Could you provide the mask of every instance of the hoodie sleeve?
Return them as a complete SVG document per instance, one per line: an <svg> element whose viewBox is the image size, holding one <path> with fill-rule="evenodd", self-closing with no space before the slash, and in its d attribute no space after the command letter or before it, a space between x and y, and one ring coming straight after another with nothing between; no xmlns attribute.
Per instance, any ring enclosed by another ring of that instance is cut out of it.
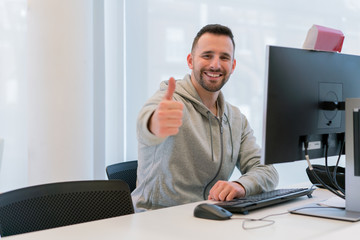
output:
<svg viewBox="0 0 360 240"><path fill-rule="evenodd" d="M150 146L159 144L165 140L165 138L161 138L156 136L149 131L148 126L148 122L152 115L163 98L165 93L167 89L167 81L163 82L162 82L160 86L160 90L158 91L149 99L147 101L140 111L137 120L137 136L139 143L143 144L147 146Z"/></svg>
<svg viewBox="0 0 360 240"><path fill-rule="evenodd" d="M148 130L148 122L158 105L162 100L163 99L168 87L168 81L163 81L160 85L160 89L149 99L147 101L142 108L139 113L137 121L137 136L138 142L145 145L146 146L150 146L157 145L163 142L166 138L161 138L156 136ZM177 92L176 94L175 92L173 96L174 100L178 100L177 97Z"/></svg>
<svg viewBox="0 0 360 240"><path fill-rule="evenodd" d="M261 151L260 147L256 144L256 140L253 134L253 131L250 126L245 116L243 115L241 140L241 144L237 163L242 175L237 181L239 183L244 186L246 191L246 195L250 195L259 193L265 191L269 191L275 189L279 181L277 172L275 168L271 165L264 165L260 164Z"/></svg>

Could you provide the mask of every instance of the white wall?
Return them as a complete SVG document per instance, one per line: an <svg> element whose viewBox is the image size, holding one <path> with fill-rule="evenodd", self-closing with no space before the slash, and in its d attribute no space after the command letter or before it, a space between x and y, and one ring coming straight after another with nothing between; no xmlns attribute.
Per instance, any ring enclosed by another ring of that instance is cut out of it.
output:
<svg viewBox="0 0 360 240"><path fill-rule="evenodd" d="M32 0L28 2L28 73L27 77L28 91L28 184L32 185L48 182L93 178L93 136L94 132L93 127L94 122L93 113L93 47L92 2L85 0L54 0L50 1Z"/></svg>

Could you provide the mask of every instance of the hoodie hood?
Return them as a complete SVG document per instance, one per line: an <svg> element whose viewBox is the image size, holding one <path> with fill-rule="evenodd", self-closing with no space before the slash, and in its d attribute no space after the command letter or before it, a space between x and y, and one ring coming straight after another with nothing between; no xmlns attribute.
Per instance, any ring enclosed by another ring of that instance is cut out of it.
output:
<svg viewBox="0 0 360 240"><path fill-rule="evenodd" d="M191 77L190 74L186 74L188 75L185 75L183 80L186 80L184 81L176 81L176 85L175 92L176 93L182 97L192 102L193 105L197 110L200 113L204 116L208 118L208 115L210 111L203 103L201 99L191 81ZM218 111L220 119L224 115L225 103L223 95L221 91L220 92L217 101L217 102L219 109ZM168 85L168 81L163 81L160 86L160 90L163 90L167 89ZM176 100L176 97L173 98Z"/></svg>

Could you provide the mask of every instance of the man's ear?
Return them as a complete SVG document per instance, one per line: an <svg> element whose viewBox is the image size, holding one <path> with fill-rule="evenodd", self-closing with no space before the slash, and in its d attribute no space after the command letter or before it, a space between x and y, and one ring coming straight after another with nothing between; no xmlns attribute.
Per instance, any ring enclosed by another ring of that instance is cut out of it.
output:
<svg viewBox="0 0 360 240"><path fill-rule="evenodd" d="M189 55L188 53L187 59L187 63L190 69L193 69L193 58L191 52Z"/></svg>
<svg viewBox="0 0 360 240"><path fill-rule="evenodd" d="M236 65L236 59L233 60L233 61L231 73L232 74L235 69Z"/></svg>

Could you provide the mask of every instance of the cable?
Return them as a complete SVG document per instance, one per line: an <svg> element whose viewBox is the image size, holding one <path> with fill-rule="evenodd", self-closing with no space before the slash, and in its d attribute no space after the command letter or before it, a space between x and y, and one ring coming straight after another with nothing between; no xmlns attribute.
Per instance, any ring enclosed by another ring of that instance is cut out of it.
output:
<svg viewBox="0 0 360 240"><path fill-rule="evenodd" d="M248 218L236 217L232 217L232 219L237 219L244 220L242 224L242 228L245 230L248 230L261 228L269 226L274 224L275 222L275 220L267 220L266 218L274 216L282 215L290 213L289 211L288 211L280 213L272 214L271 214L261 218ZM252 227L246 226L247 225L245 224L251 222L265 222L265 224Z"/></svg>
<svg viewBox="0 0 360 240"><path fill-rule="evenodd" d="M342 151L344 146L345 141L343 141L341 145L340 150L338 157L337 162L335 166L331 177L330 171L328 165L328 151L329 145L328 147L328 142L326 142L325 161L325 167L327 175L332 185L336 187L341 193L345 195L345 190L341 187L339 185L337 181L336 176L338 166L341 156Z"/></svg>
<svg viewBox="0 0 360 240"><path fill-rule="evenodd" d="M318 176L314 170L310 161L310 159L308 153L308 142L306 138L304 141L305 155L305 157L307 161L309 168L310 171L314 178L325 188L334 194L342 198L345 198L345 196L337 192L338 191L334 189L328 185L319 177Z"/></svg>
<svg viewBox="0 0 360 240"><path fill-rule="evenodd" d="M314 178L325 188L334 194L341 198L345 199L345 195L339 192L328 185L321 179L318 176L314 170L310 161L310 159L308 153L308 142L306 138L304 141L305 154L305 158L307 161L309 168L310 171Z"/></svg>
<svg viewBox="0 0 360 240"><path fill-rule="evenodd" d="M341 136L343 136L342 141L343 141L341 147L338 157L334 170L333 175L334 182L335 182L339 189L340 190L341 188L341 192L345 195L345 189L339 186L337 181L336 174L337 176L337 171L339 164L342 152L343 152L345 145L345 143L344 134Z"/></svg>
<svg viewBox="0 0 360 240"><path fill-rule="evenodd" d="M331 184L337 188L335 189L339 191L343 194L345 194L345 190L340 187L337 182L336 175L337 167L335 167L332 176L331 176L328 164L328 157L329 143L328 145L329 136L328 134L324 135L326 136L325 143L324 142L325 150L325 154L324 152L325 158L325 170L328 178ZM343 144L342 144L340 148L339 157L337 163L337 164L339 163L339 159L341 156L341 155Z"/></svg>

